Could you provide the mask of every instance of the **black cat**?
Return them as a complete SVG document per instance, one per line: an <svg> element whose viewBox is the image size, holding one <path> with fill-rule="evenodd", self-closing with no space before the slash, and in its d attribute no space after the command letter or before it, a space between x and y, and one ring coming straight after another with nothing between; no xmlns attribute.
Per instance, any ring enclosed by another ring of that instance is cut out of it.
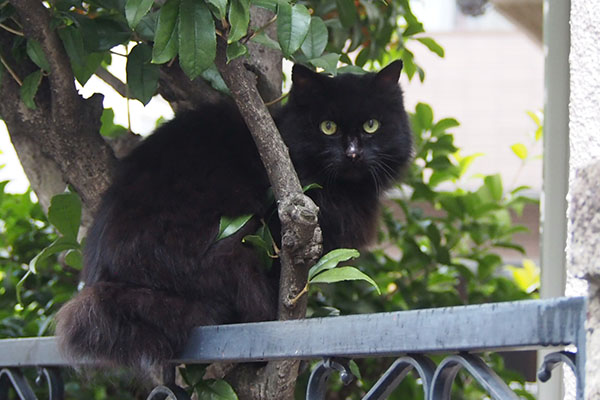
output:
<svg viewBox="0 0 600 400"><path fill-rule="evenodd" d="M241 242L244 236L255 232L265 214L272 211L265 201L269 183L253 141L235 106L227 103L182 114L160 128L122 161L112 185L105 194L87 238L84 257L83 290L58 312L56 329L64 354L74 358L91 357L109 365L124 365L147 371L161 366L180 352L193 326L275 319L278 284L278 265L265 273L255 249ZM379 72L362 75L343 74L333 78L319 74L299 65L294 66L289 100L274 118L288 148L302 184L319 183L323 188L308 192L320 209L319 217L325 251L340 247L362 248L371 241L376 230L379 196L396 180L411 156L411 135L398 81L402 63L397 60ZM235 217L245 214L256 216L233 236L216 241L221 216ZM277 235L278 221L272 221L272 232Z"/></svg>

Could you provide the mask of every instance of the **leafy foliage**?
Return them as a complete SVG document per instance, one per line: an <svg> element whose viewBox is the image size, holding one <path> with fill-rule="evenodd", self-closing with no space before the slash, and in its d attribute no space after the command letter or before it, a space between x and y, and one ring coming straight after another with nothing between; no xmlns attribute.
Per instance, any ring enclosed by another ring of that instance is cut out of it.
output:
<svg viewBox="0 0 600 400"><path fill-rule="evenodd" d="M350 66L367 67L373 64L385 64L394 59L401 58L410 79L417 73L424 80L424 71L415 63L413 53L405 46L408 39L422 44L443 58L443 49L431 38L422 36L423 27L412 12L408 0L396 0L388 2L367 0L311 0L302 2L255 0L169 0L162 2L147 0L58 0L48 3L53 19L52 26L56 29L67 53L76 78L80 84L84 85L97 69L111 64L111 49L119 45L134 44L127 55L127 81L130 96L146 104L157 92L159 65L176 61L191 79L206 75L208 71L214 71L217 36L227 39L227 59L231 60L248 54L246 44L250 40L281 51L286 58L322 69L336 75L339 61ZM41 69L24 78L21 94L22 99L29 108L36 108L34 98L43 77L51 69L39 43L33 40L22 40L16 36L14 43L15 51L21 52ZM278 30L276 39L265 35L266 26L250 28L250 5L272 10ZM16 18L10 3L4 2L0 7L0 13L8 20Z"/></svg>
<svg viewBox="0 0 600 400"><path fill-rule="evenodd" d="M344 70L361 71L401 58L408 78L426 76L409 49L413 44L424 46L442 58L445 50L424 33L423 25L412 12L409 0L370 1L366 0L170 0L159 2L148 0L57 0L45 3L71 63L76 80L83 85L98 69L110 65L114 46L127 45L127 82L129 95L145 104L157 93L160 65L177 62L190 79L202 77L218 90L228 92L214 64L217 36L227 39L227 60L245 56L249 40L280 51L286 58L336 74L341 62ZM513 216L532 200L522 196L524 188L507 189L498 175L482 177L476 190L463 188L469 164L479 155L461 156L450 131L459 125L452 117L435 121L433 110L426 104L418 104L411 118L416 141L415 161L385 207L379 246L364 254L350 266L337 267L338 263L359 256L349 249L322 257L323 263L311 271L312 296L309 311L310 316L374 312L522 299L536 294L536 268L526 263L526 269L506 270L498 249L524 250L514 242L513 235L525 229L513 223ZM81 263L81 243L77 238L81 213L77 197L69 192L54 199L48 217L57 230L53 229L38 205L31 201L30 194L16 195L1 193L0 269L0 331L3 337L37 336L47 334L51 316L74 292ZM15 35L12 53L31 60L40 69L23 78L20 98L29 108L36 108L35 96L50 68L39 43ZM95 383L94 389L81 386L76 379L66 384L70 398L131 398L127 375L117 375L111 383ZM341 398L356 398L382 371L382 361L362 361L352 364L360 382L350 390L336 386ZM189 366L181 373L191 389L210 398L236 398L222 381L208 382L197 379L200 372ZM278 35L271 38L265 33L267 26L250 28L249 7L253 5L273 11ZM270 264L277 251L265 223L256 233L243 239L263 251L265 264ZM252 216L222 220L219 239L235 234ZM484 395L463 376L455 388L460 398L481 399ZM112 110L104 110L101 133L112 138L127 130L113 123ZM0 22L17 30L21 27L11 4L0 3ZM422 396L415 380L407 380L391 398L418 398ZM503 376L520 384L523 380L503 369L501 358L491 354L490 360ZM511 150L524 162L531 158L527 146L517 142ZM319 281L332 282L341 280L353 280L335 285L320 285ZM540 127L539 116L530 114Z"/></svg>

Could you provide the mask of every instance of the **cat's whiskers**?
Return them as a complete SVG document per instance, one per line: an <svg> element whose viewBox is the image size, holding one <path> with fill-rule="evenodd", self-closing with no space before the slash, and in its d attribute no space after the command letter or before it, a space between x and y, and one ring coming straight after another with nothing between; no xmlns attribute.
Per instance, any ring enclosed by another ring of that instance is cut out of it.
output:
<svg viewBox="0 0 600 400"><path fill-rule="evenodd" d="M385 155L381 155L376 161L376 166L386 177L388 181L393 181L397 179L398 171L393 167L386 162L386 161L396 162L396 159L390 156Z"/></svg>
<svg viewBox="0 0 600 400"><path fill-rule="evenodd" d="M368 170L373 180L375 186L375 190L378 194L380 191L380 186L378 177L376 173L375 172L375 168L370 166L369 166Z"/></svg>
<svg viewBox="0 0 600 400"><path fill-rule="evenodd" d="M376 160L373 164L369 166L369 171L373 179L375 186L376 191L380 193L386 189L390 182L393 182L395 177L395 172L393 168L382 160Z"/></svg>

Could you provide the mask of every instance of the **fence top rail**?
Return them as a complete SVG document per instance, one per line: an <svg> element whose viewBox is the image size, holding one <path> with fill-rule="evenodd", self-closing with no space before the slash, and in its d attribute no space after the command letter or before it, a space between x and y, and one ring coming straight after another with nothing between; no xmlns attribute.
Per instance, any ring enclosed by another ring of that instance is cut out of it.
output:
<svg viewBox="0 0 600 400"><path fill-rule="evenodd" d="M275 321L255 323L199 327L194 329L184 351L176 361L184 363L204 363L218 361L234 361L243 362L282 359L309 359L329 356L352 357L374 357L391 356L408 353L423 353L490 350L579 344L584 327L586 302L584 298L573 297L439 308L408 311L286 321ZM55 337L0 340L0 367L41 365L52 366L68 365L73 363L60 356Z"/></svg>

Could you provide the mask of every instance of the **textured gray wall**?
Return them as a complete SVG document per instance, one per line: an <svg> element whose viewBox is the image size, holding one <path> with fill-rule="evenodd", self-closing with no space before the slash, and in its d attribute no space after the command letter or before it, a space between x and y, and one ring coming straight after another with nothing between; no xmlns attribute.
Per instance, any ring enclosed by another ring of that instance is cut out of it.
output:
<svg viewBox="0 0 600 400"><path fill-rule="evenodd" d="M589 284L589 307L587 332L586 399L600 399L600 3L596 0L571 0L571 34L570 79L571 88L570 101L570 164L567 254L567 265L570 273L586 279Z"/></svg>

